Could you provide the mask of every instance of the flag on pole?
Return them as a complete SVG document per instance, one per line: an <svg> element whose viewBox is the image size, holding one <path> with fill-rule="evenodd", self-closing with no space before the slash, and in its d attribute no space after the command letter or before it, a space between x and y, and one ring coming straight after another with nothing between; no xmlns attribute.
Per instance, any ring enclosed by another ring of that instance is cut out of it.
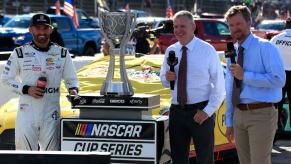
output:
<svg viewBox="0 0 291 164"><path fill-rule="evenodd" d="M167 0L167 4L166 15L167 18L171 18L172 20L173 16L173 12L170 2L170 0Z"/></svg>
<svg viewBox="0 0 291 164"><path fill-rule="evenodd" d="M73 7L74 3L73 5L73 0L65 0L64 5L64 13L68 16L73 17L74 15L74 5Z"/></svg>
<svg viewBox="0 0 291 164"><path fill-rule="evenodd" d="M73 19L76 29L77 28L79 27L79 21L77 13L76 7L74 7L74 15L72 19Z"/></svg>
<svg viewBox="0 0 291 164"><path fill-rule="evenodd" d="M56 8L55 13L57 15L61 15L60 10L60 1L58 0L56 0L55 5Z"/></svg>
<svg viewBox="0 0 291 164"><path fill-rule="evenodd" d="M75 25L75 27L79 27L78 17L77 14L76 9L74 5L74 0L65 0L64 5L64 12L67 16L71 17Z"/></svg>

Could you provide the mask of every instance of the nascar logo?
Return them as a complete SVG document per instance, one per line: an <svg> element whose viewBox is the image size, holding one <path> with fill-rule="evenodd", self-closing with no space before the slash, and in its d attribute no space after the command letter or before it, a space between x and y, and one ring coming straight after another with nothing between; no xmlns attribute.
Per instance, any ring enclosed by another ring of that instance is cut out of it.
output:
<svg viewBox="0 0 291 164"><path fill-rule="evenodd" d="M141 125L123 124L106 124L108 123L100 124L92 124L78 123L75 132L75 136L96 137L124 137L139 138L141 135L142 130L142 126Z"/></svg>

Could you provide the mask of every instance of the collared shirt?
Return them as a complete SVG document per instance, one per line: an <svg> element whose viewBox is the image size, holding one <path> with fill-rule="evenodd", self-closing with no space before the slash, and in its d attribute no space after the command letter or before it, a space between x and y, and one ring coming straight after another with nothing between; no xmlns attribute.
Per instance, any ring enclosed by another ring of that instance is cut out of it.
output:
<svg viewBox="0 0 291 164"><path fill-rule="evenodd" d="M209 100L208 105L202 110L210 116L219 108L223 100L225 93L223 72L221 64L218 55L213 47L209 44L196 37L192 37L194 38L186 45L187 49L187 100L187 104L193 104L204 101ZM172 90L172 98L171 100L172 104L178 104L177 99L177 89L179 66L182 54L182 45L178 42L168 47L165 53L164 61L162 67L160 76L162 84L166 87L170 87L170 82L166 80L165 73L170 69L168 63L167 65L167 60L169 53L171 50L175 51L176 56L178 59L178 63L175 67L175 71L176 77L174 90Z"/></svg>
<svg viewBox="0 0 291 164"><path fill-rule="evenodd" d="M250 34L245 41L240 45L244 48L243 65L244 73L241 88L240 99L240 103L246 104L250 103L259 102L268 102L275 103L281 100L282 96L282 88L285 83L285 79L286 79L282 61L278 49L272 44L266 40ZM226 127L233 127L233 110L232 99L233 77L229 69L230 61L229 58L227 62L226 77L226 107L227 105L226 114ZM235 48L238 49L239 43L235 43Z"/></svg>
<svg viewBox="0 0 291 164"><path fill-rule="evenodd" d="M281 53L281 54L283 61L285 70L291 71L291 29L286 29L285 31L275 36L271 39L271 42L276 45Z"/></svg>

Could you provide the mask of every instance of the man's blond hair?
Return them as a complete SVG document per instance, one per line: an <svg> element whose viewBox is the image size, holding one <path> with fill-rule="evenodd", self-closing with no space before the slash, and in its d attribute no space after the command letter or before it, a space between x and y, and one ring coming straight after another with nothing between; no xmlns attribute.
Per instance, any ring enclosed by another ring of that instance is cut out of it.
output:
<svg viewBox="0 0 291 164"><path fill-rule="evenodd" d="M229 18L239 13L241 13L243 17L246 21L251 21L251 13L248 7L246 6L240 5L236 5L238 6L233 6L226 12L224 16L227 22Z"/></svg>

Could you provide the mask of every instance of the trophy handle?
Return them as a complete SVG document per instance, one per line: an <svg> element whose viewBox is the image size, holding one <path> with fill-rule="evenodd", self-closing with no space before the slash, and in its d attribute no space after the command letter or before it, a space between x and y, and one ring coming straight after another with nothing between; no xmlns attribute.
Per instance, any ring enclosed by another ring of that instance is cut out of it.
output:
<svg viewBox="0 0 291 164"><path fill-rule="evenodd" d="M125 30L127 35L124 37L123 38L121 42L121 45L119 46L124 47L130 39L131 36L133 32L136 25L136 15L137 14L133 13L126 12L127 19L126 20L127 24L126 22L126 30ZM132 19L134 20L131 20Z"/></svg>

